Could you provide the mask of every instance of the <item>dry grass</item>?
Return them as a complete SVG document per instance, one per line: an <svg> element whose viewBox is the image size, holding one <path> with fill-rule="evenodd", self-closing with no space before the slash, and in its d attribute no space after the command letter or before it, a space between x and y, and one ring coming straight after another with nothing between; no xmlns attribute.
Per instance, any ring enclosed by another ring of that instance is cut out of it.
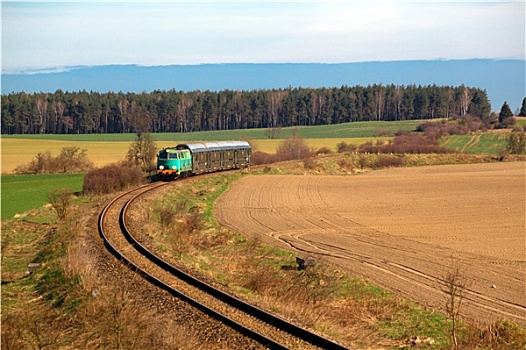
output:
<svg viewBox="0 0 526 350"><path fill-rule="evenodd" d="M188 325L173 320L158 311L155 306L142 299L144 295L137 293L137 286L144 282L139 276L128 284L114 284L104 279L107 271L101 271L100 250L102 246L93 242L98 239L96 229L89 224L93 220L93 213L100 209L98 201L72 208L73 217L61 222L54 223L50 231L49 222L42 224L35 223L43 217L52 216L52 208L41 208L22 220L2 221L2 281L7 283L2 288L2 327L1 348L21 350L32 349L192 349L203 348L195 337L188 337L196 330L190 330ZM41 263L40 269L31 275L24 272L27 262L34 261L36 256ZM35 287L44 293L36 293Z"/></svg>
<svg viewBox="0 0 526 350"><path fill-rule="evenodd" d="M124 159L130 144L127 142L84 142L54 141L42 140L20 139L5 139L1 138L2 154L2 173L12 173L17 166L27 163L39 152L44 153L49 151L52 157L57 157L60 153L62 148L79 146L83 149L87 149L87 157L98 167Z"/></svg>
<svg viewBox="0 0 526 350"><path fill-rule="evenodd" d="M17 166L27 163L39 152L44 153L49 151L51 156L55 157L59 155L62 148L79 146L81 148L87 150L87 157L94 163L96 167L100 167L123 160L128 152L131 142L95 142L85 141L81 142L63 141L1 138L1 174L7 174L12 173ZM371 138L350 138L348 139L307 139L305 140L310 149L316 150L322 147L327 147L333 151L337 150L337 143L344 141L348 143L358 145L371 140ZM252 140L258 151L274 154L279 146L283 141L283 139L274 139L270 140ZM166 147L173 146L173 142L163 141L157 141L157 145L160 149Z"/></svg>

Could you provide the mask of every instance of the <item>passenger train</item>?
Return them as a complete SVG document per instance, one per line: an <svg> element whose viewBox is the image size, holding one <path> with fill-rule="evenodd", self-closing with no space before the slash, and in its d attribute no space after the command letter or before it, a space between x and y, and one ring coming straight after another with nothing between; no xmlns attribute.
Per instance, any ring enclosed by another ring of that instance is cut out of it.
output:
<svg viewBox="0 0 526 350"><path fill-rule="evenodd" d="M165 148L159 151L157 158L157 175L162 180L168 180L206 173L239 168L245 168L250 166L251 151L251 147L249 143L244 141L218 141L216 142L208 142L185 144L180 144L174 147Z"/></svg>

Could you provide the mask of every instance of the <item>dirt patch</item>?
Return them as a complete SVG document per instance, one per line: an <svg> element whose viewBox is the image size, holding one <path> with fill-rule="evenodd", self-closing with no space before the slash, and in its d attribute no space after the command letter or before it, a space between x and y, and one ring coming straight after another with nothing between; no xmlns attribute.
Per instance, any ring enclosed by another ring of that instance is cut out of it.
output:
<svg viewBox="0 0 526 350"><path fill-rule="evenodd" d="M447 299L443 279L449 270L459 267L469 286L462 310L463 316L479 321L510 320L526 326L526 249L525 226L525 162L440 166L381 170L357 176L294 176L270 175L245 177L233 185L217 202L216 215L220 223L244 234L257 237L262 241L301 252L335 264L388 289L401 294L431 308L443 310Z"/></svg>

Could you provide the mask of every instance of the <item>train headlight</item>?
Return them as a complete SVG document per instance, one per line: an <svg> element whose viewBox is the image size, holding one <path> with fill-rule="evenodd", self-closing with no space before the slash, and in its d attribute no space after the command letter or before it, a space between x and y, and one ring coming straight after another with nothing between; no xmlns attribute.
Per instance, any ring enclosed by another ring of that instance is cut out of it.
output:
<svg viewBox="0 0 526 350"><path fill-rule="evenodd" d="M159 170L163 170L164 168L163 164L162 166L161 164L159 167Z"/></svg>
<svg viewBox="0 0 526 350"><path fill-rule="evenodd" d="M176 166L172 166L172 170L176 170Z"/></svg>

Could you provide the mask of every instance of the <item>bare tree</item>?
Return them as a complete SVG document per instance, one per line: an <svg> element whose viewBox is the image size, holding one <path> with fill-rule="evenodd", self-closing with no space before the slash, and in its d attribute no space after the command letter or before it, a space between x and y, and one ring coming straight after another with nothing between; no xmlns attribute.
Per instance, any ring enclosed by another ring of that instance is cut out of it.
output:
<svg viewBox="0 0 526 350"><path fill-rule="evenodd" d="M138 132L137 135L136 140L131 144L126 157L126 160L132 163L141 167L142 171L149 172L155 169L154 160L158 149L155 141L151 138L149 133L142 133Z"/></svg>
<svg viewBox="0 0 526 350"><path fill-rule="evenodd" d="M73 194L72 190L64 189L56 189L51 191L50 191L47 198L52 207L55 211L59 219L62 220L66 218L70 208L71 201Z"/></svg>
<svg viewBox="0 0 526 350"><path fill-rule="evenodd" d="M472 97L470 92L468 88L467 87L463 87L460 97L460 114L463 115L467 114Z"/></svg>
<svg viewBox="0 0 526 350"><path fill-rule="evenodd" d="M278 159L283 160L299 160L308 158L310 155L310 151L303 137L298 134L296 130L292 130L292 135L288 138L283 141L278 147L276 153Z"/></svg>
<svg viewBox="0 0 526 350"><path fill-rule="evenodd" d="M458 321L465 292L468 286L467 279L462 273L460 263L452 259L451 269L445 273L444 280L445 291L448 298L446 304L446 311L452 322L451 329L451 336L455 349L458 348L457 331L458 325Z"/></svg>

